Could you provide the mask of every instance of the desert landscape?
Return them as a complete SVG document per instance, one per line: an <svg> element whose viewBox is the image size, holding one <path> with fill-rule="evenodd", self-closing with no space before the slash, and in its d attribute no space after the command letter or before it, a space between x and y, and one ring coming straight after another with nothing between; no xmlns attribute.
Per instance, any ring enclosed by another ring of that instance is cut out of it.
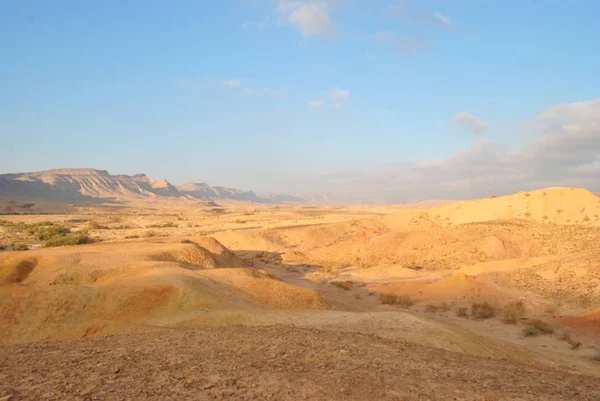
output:
<svg viewBox="0 0 600 401"><path fill-rule="evenodd" d="M131 179L101 171L65 169L32 174L0 176L3 214L0 219L0 369L0 396L1 400L38 399L313 399L317 400L356 399L408 400L413 399L564 399L597 400L600 391L600 197L582 188L556 187L484 199L381 206L349 206L315 205L297 198L288 203L272 198L235 199L237 192L189 195L165 182L144 178L134 186ZM43 196L48 187L58 196Z"/></svg>
<svg viewBox="0 0 600 401"><path fill-rule="evenodd" d="M20 0L0 4L0 401L183 401L600 401L600 54L598 50L600 1L288 0L169 1L127 0L76 1Z"/></svg>

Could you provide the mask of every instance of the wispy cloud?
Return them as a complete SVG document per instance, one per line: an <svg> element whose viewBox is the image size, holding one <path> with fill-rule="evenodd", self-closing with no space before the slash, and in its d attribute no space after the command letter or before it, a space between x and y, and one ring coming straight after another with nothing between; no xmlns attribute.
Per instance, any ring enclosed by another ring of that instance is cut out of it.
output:
<svg viewBox="0 0 600 401"><path fill-rule="evenodd" d="M224 85L232 89L236 89L241 87L242 81L238 79L231 79L223 82Z"/></svg>
<svg viewBox="0 0 600 401"><path fill-rule="evenodd" d="M375 40L380 43L386 45L403 54L412 54L420 51L426 48L430 45L430 41L427 37L419 36L415 36L397 35L385 32L380 32L375 35Z"/></svg>
<svg viewBox="0 0 600 401"><path fill-rule="evenodd" d="M321 99L316 100L310 101L308 105L309 109L314 110L322 110L326 107L325 100Z"/></svg>
<svg viewBox="0 0 600 401"><path fill-rule="evenodd" d="M457 114L453 116L453 120L463 128L469 130L472 134L476 135L480 135L487 131L489 124L484 120L478 117L468 113L463 112Z"/></svg>
<svg viewBox="0 0 600 401"><path fill-rule="evenodd" d="M352 97L350 91L341 89L334 88L328 91L324 97L316 100L310 101L308 107L312 110L322 110L328 108L336 109L340 109L346 106L350 101Z"/></svg>
<svg viewBox="0 0 600 401"><path fill-rule="evenodd" d="M437 11L434 14L434 18L441 24L446 26L447 27L452 27L454 24L452 20L448 17L443 15Z"/></svg>

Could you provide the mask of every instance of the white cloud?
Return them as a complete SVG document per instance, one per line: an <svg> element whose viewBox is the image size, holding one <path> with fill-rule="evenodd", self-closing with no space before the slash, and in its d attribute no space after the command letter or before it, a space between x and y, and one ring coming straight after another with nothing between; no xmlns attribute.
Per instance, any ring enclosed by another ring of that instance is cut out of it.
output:
<svg viewBox="0 0 600 401"><path fill-rule="evenodd" d="M316 110L321 110L325 108L326 106L325 101L322 99L318 99L318 100L311 101L308 105L309 109Z"/></svg>
<svg viewBox="0 0 600 401"><path fill-rule="evenodd" d="M284 0L279 0L277 9L281 17L295 27L300 30L303 37L318 36L331 36L336 30L329 14L329 2L324 0L320 1L305 1L307 2Z"/></svg>
<svg viewBox="0 0 600 401"><path fill-rule="evenodd" d="M447 27L452 27L454 24L452 20L448 17L443 15L440 13L436 11L434 14L434 18L441 24Z"/></svg>
<svg viewBox="0 0 600 401"><path fill-rule="evenodd" d="M484 120L478 117L468 113L463 112L457 114L453 116L453 120L457 123L462 127L470 131L472 134L477 135L483 134L489 128L489 124Z"/></svg>
<svg viewBox="0 0 600 401"><path fill-rule="evenodd" d="M350 101L351 97L351 93L347 90L332 89L329 93L329 99L335 102L344 103Z"/></svg>
<svg viewBox="0 0 600 401"><path fill-rule="evenodd" d="M230 80L224 81L223 84L228 87L234 89L240 88L242 83L242 81L238 79L232 79Z"/></svg>
<svg viewBox="0 0 600 401"><path fill-rule="evenodd" d="M445 158L412 163L406 162L369 171L338 172L337 174L321 177L323 187L334 187L346 192L350 198L354 193L352 188L361 187L361 193L368 193L387 202L402 202L413 199L458 199L484 197L494 194L505 194L553 186L583 187L593 191L600 191L600 99L590 101L551 106L532 119L535 124L532 132L523 141L513 145L496 141L486 137L480 137L470 146L456 152Z"/></svg>

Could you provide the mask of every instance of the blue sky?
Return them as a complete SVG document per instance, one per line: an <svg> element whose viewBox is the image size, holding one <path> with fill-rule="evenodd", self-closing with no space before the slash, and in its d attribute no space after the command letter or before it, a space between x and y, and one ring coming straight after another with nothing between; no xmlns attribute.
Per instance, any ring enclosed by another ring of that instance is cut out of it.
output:
<svg viewBox="0 0 600 401"><path fill-rule="evenodd" d="M600 168L600 104L596 100L600 91L599 1L482 1L468 0L378 1L355 0L109 1L21 1L0 4L0 172L34 171L62 167L89 167L130 174L141 172L176 183L198 181L259 191L328 192L355 199L357 187L371 197L396 202L426 197L461 198L548 185L593 186ZM560 152L575 146L567 164Z"/></svg>

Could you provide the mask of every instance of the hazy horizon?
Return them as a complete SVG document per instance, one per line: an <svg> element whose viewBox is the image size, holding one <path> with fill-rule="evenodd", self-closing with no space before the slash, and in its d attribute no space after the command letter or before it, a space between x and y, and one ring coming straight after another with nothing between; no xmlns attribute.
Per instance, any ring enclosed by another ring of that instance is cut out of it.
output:
<svg viewBox="0 0 600 401"><path fill-rule="evenodd" d="M403 1L375 2L343 1L241 0L228 2L168 3L153 1L78 3L24 1L5 5L0 20L0 50L5 57L0 66L0 130L4 146L0 146L0 171L8 173L41 171L56 168L95 168L115 174L143 174L178 185L190 181L267 193L328 193L350 201L366 197L392 203L415 199L468 199L554 186L573 186L600 192L600 84L600 55L593 51L600 29L595 21L600 5L594 1L527 3L511 1L494 4L470 1Z"/></svg>

